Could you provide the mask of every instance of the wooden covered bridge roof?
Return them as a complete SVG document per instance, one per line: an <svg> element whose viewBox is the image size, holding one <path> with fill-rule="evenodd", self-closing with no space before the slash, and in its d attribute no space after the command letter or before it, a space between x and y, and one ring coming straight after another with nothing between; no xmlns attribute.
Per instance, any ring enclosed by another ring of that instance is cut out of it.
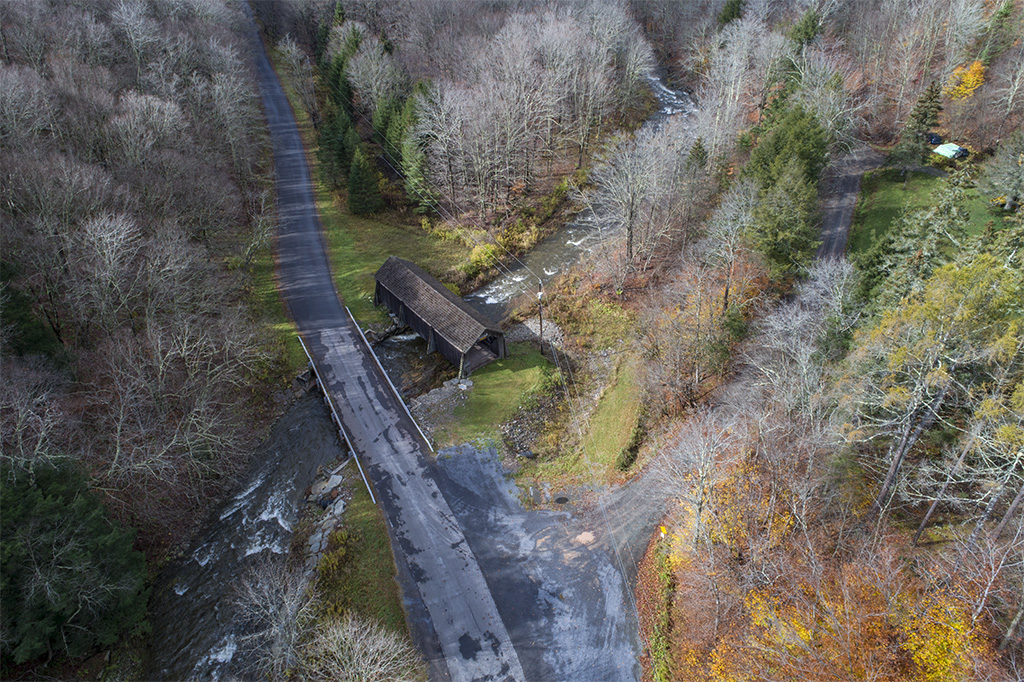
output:
<svg viewBox="0 0 1024 682"><path fill-rule="evenodd" d="M391 255L376 273L375 280L401 300L405 306L431 325L435 332L452 344L460 353L465 354L485 335L502 335L499 325L479 312L414 263Z"/></svg>

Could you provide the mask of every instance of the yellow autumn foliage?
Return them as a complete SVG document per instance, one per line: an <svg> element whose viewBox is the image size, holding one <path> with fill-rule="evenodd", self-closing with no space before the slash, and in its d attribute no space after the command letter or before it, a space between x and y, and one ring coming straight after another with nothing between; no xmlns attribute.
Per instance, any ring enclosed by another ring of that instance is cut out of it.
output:
<svg viewBox="0 0 1024 682"><path fill-rule="evenodd" d="M951 682L969 679L975 657L984 652L985 646L980 630L973 625L969 616L962 604L945 595L934 594L927 597L914 609L914 613L899 625L905 639L902 647L910 653L917 670L918 679L924 682Z"/></svg>
<svg viewBox="0 0 1024 682"><path fill-rule="evenodd" d="M969 99L979 87L983 84L986 67L979 61L974 61L971 65L956 67L947 84L944 94L952 100L959 101Z"/></svg>

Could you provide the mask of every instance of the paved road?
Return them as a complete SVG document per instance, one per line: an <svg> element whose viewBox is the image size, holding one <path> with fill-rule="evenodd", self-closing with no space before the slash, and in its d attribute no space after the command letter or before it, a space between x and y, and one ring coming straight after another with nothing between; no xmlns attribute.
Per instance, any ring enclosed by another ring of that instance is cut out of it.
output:
<svg viewBox="0 0 1024 682"><path fill-rule="evenodd" d="M280 288L332 395L355 450L360 454L391 526L393 546L414 637L427 658L433 679L482 682L526 679L518 656L476 558L438 485L427 447L384 380L341 305L330 276L301 140L288 102L263 50L257 53L260 88L272 138L277 179L280 225L277 246Z"/></svg>
<svg viewBox="0 0 1024 682"><path fill-rule="evenodd" d="M836 162L824 178L824 189L825 197L822 202L822 242L817 254L818 259L842 257L845 252L853 215L859 195L861 179L865 172L881 166L883 159L882 155L866 146L862 145Z"/></svg>

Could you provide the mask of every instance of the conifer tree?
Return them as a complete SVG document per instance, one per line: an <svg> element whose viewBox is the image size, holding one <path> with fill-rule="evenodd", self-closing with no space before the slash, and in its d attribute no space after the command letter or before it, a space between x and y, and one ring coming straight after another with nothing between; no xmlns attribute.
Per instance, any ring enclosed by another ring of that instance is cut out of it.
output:
<svg viewBox="0 0 1024 682"><path fill-rule="evenodd" d="M687 168L694 171L705 171L709 160L709 154L705 146L702 138L698 137L694 143L690 148L687 155Z"/></svg>
<svg viewBox="0 0 1024 682"><path fill-rule="evenodd" d="M876 245L860 264L865 273L862 294L882 307L893 307L903 298L919 290L937 268L948 262L967 245L966 227L970 217L965 208L966 201L965 186L968 181L967 174L960 172L951 176L943 186L932 195L932 206L922 210L903 214L892 226L887 237Z"/></svg>
<svg viewBox="0 0 1024 682"><path fill-rule="evenodd" d="M762 191L754 214L755 224L752 240L756 248L766 259L771 274L776 277L785 277L798 274L809 261L818 245L816 225L817 192L814 184L808 180L801 161L792 157L783 168L777 180Z"/></svg>
<svg viewBox="0 0 1024 682"><path fill-rule="evenodd" d="M354 123L348 129L345 134L343 142L339 149L338 163L341 169L345 169L345 176L347 179L352 163L352 161L355 151L362 146L362 140Z"/></svg>
<svg viewBox="0 0 1024 682"><path fill-rule="evenodd" d="M425 212L433 202L434 196L426 176L427 159L425 150L426 146L422 133L418 128L419 114L417 109L418 95L425 92L425 86L417 84L413 94L406 101L401 117L402 135L400 144L401 150L402 169L405 177L405 189L409 201L417 205L417 212Z"/></svg>
<svg viewBox="0 0 1024 682"><path fill-rule="evenodd" d="M144 555L132 549L132 533L111 522L97 497L88 490L80 474L70 469L40 467L30 474L6 465L0 468L0 482L4 503L0 526L0 591L4 607L0 614L3 636L0 645L0 660L21 663L58 651L74 658L90 652L94 647L112 644L123 633L139 625L145 615L147 595L144 589L146 575Z"/></svg>
<svg viewBox="0 0 1024 682"><path fill-rule="evenodd" d="M318 154L325 180L334 187L340 187L351 163L351 154L346 152L346 139L353 126L348 114L342 110L328 116L321 131Z"/></svg>
<svg viewBox="0 0 1024 682"><path fill-rule="evenodd" d="M384 203L380 191L376 175L365 155L361 146L354 151L348 181L348 206L351 213L355 215L370 215L383 209Z"/></svg>
<svg viewBox="0 0 1024 682"><path fill-rule="evenodd" d="M798 105L791 107L777 118L752 153L745 172L756 179L762 189L771 186L779 179L793 158L799 159L806 181L816 185L827 160L828 134L813 113Z"/></svg>
<svg viewBox="0 0 1024 682"><path fill-rule="evenodd" d="M821 29L821 18L817 11L811 7L793 27L789 34L790 39L794 41L798 47L802 47L812 42L817 36Z"/></svg>
<svg viewBox="0 0 1024 682"><path fill-rule="evenodd" d="M919 98L907 121L901 134L899 142L890 154L888 162L892 166L915 165L926 161L931 150L926 133L938 125L939 114L942 110L941 97L942 93L938 81L932 81Z"/></svg>
<svg viewBox="0 0 1024 682"><path fill-rule="evenodd" d="M727 0L718 16L718 22L722 27L737 19L741 18L744 4L744 0Z"/></svg>
<svg viewBox="0 0 1024 682"><path fill-rule="evenodd" d="M939 122L939 115L942 110L941 97L941 89L937 81L933 80L919 98L908 120L908 126L915 130L924 131L937 126Z"/></svg>

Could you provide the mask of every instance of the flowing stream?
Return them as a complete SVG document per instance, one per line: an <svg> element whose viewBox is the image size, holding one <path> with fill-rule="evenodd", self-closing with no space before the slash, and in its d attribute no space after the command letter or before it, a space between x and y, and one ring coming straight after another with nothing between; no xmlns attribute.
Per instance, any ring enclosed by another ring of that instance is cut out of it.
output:
<svg viewBox="0 0 1024 682"><path fill-rule="evenodd" d="M183 557L167 565L154 589L152 612L153 642L146 672L149 679L229 679L246 665L238 652L243 633L234 603L234 587L266 553L281 554L288 550L307 487L314 481L318 467L344 455L323 402L311 395L298 401L283 415L255 455L253 467L241 483L237 493L225 502ZM572 266L612 235L595 228L593 214L586 212L545 240L513 266L510 272L466 298L486 313L500 320L514 298L534 290L538 283L533 273L545 283ZM658 129L673 116L691 116L695 109L688 94L668 88L659 74L648 76L659 105L642 127ZM403 351L393 348L417 342L418 337L405 336L392 339L381 348L382 361L391 365ZM425 347L416 351L425 356Z"/></svg>
<svg viewBox="0 0 1024 682"><path fill-rule="evenodd" d="M268 553L282 555L289 550L294 527L304 502L304 491L313 481L319 467L345 455L319 392L303 397L285 412L254 456L254 464L237 491L212 516L206 528L184 555L165 568L154 590L150 619L153 629L152 644L145 678L172 680L193 679L218 680L236 676L246 665L240 647L244 634L235 604L236 586Z"/></svg>
<svg viewBox="0 0 1024 682"><path fill-rule="evenodd" d="M563 272L574 266L585 256L593 252L608 238L615 234L596 225L593 213L587 208L572 221L547 238L509 267L510 271L466 297L467 301L492 318L500 320L507 314L511 303L524 294L536 294L539 284L546 284ZM640 128L658 130L670 119L677 116L691 117L697 108L687 93L671 89L666 85L662 74L652 74L647 76L658 105Z"/></svg>

